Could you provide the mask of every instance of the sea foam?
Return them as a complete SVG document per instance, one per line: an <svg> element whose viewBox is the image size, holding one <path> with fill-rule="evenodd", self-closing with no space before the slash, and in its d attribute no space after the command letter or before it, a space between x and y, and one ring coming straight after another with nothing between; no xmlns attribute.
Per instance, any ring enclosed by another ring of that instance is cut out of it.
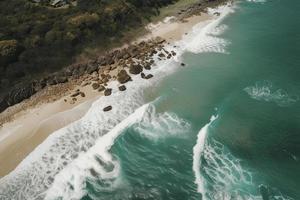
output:
<svg viewBox="0 0 300 200"><path fill-rule="evenodd" d="M257 81L254 86L249 86L244 89L244 90L251 98L259 101L272 102L276 103L279 106L283 107L290 106L294 104L299 100L299 96L296 94L292 95L290 94L286 91L282 89L278 88L270 81Z"/></svg>

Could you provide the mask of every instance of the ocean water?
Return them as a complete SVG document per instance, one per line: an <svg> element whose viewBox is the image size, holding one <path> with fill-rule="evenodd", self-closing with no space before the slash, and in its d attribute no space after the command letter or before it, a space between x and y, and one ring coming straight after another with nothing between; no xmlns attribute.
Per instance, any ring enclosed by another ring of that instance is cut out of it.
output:
<svg viewBox="0 0 300 200"><path fill-rule="evenodd" d="M126 92L116 92L111 96L99 99L82 119L54 133L31 154L10 174L0 180L0 199L96 200L183 200L187 199L204 200L300 200L300 16L300 2L296 0L284 1L280 0L252 1L248 0L217 8L221 15L214 20L196 25L181 41L167 47L170 50L175 48L178 53L175 59L164 61L158 61L152 71L154 78L146 81L134 76L134 81L128 84ZM111 112L103 113L102 108L108 105L114 106ZM117 87L116 83L111 83L111 87ZM185 63L185 67L180 66L181 61ZM211 14L217 10L208 10Z"/></svg>

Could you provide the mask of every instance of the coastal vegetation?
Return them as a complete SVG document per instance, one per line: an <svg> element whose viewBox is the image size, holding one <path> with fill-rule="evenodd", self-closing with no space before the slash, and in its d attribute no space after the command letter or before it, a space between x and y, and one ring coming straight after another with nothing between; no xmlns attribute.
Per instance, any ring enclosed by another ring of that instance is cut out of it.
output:
<svg viewBox="0 0 300 200"><path fill-rule="evenodd" d="M176 0L147 0L143 1L137 0L92 0L64 1L66 5L59 7L51 6L50 1L8 0L2 0L0 3L1 10L0 15L0 96L18 83L29 81L58 70L74 61L74 58L86 48L95 45L104 49L108 47L113 39L116 40L123 37L127 32L140 26L144 20L148 20L159 13L159 8L172 3Z"/></svg>

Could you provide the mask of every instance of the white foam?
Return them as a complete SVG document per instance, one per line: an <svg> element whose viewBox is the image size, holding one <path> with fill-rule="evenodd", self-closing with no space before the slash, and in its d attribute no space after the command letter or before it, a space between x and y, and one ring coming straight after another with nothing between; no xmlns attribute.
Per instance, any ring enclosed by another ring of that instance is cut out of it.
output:
<svg viewBox="0 0 300 200"><path fill-rule="evenodd" d="M213 17L213 13L218 12L221 14L217 18L204 22L200 23L193 27L192 31L188 34L183 37L183 40L178 42L182 49L189 52L196 53L210 52L221 53L226 53L226 47L230 42L222 38L216 37L227 29L226 25L220 25L227 15L233 12L234 10L230 5L224 5L226 6L221 6L216 9L208 9L208 13L210 13Z"/></svg>
<svg viewBox="0 0 300 200"><path fill-rule="evenodd" d="M269 102L273 102L280 106L284 107L285 106L290 106L297 102L299 99L298 95L292 95L288 94L285 90L276 88L270 81L258 81L260 82L256 82L254 86L250 86L245 88L244 91L248 93L250 97L256 100Z"/></svg>
<svg viewBox="0 0 300 200"><path fill-rule="evenodd" d="M217 118L213 116L212 117L209 123L207 124L202 128L201 129L198 134L197 139L196 145L193 148L193 169L195 176L195 184L197 184L197 190L199 193L204 194L204 186L202 181L203 179L200 172L201 161L201 157L203 153L205 142L208 133L208 129L211 124ZM205 195L203 195L201 199L205 200Z"/></svg>
<svg viewBox="0 0 300 200"><path fill-rule="evenodd" d="M183 133L187 133L190 130L191 126L188 122L178 117L175 113L167 112L161 113L157 113L155 107L151 104L146 114L141 121L134 126L134 129L143 136L148 138L152 140L156 140L167 137L174 136L184 137L187 136Z"/></svg>
<svg viewBox="0 0 300 200"><path fill-rule="evenodd" d="M109 180L109 189L116 187L119 181L115 181L120 178L120 167L118 161L116 161L108 151L114 143L115 139L128 127L142 119L142 118L149 106L149 104L145 104L139 108L132 114L120 123L115 126L110 132L99 138L94 146L88 150L89 151L75 160L58 174L55 178L53 186L47 191L47 195L45 199L54 199L58 198L67 199L80 198L84 195L85 181L93 178L89 170L93 170L92 174L93 174L101 178L103 182L105 179ZM100 162L95 159L95 156L107 165L111 165L112 170L107 170L102 166L98 163ZM99 185L98 188L99 191Z"/></svg>

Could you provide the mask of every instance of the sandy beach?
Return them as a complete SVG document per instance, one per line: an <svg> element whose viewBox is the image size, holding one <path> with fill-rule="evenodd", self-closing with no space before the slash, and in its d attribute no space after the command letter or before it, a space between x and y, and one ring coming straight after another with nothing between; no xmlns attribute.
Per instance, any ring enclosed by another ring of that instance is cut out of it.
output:
<svg viewBox="0 0 300 200"><path fill-rule="evenodd" d="M24 106L29 102L35 102L35 98L37 98L38 94L23 102L10 108L1 114L3 116L12 113L14 113L12 120L4 123L0 129L0 177L4 176L14 169L29 153L52 133L57 130L81 118L88 110L94 101L102 96L103 92L96 91L90 84L85 86L80 85L68 87L63 90L63 94L60 94L57 99L50 100L36 104L36 105ZM188 18L183 21L179 21L172 17L168 18L156 24L150 24L146 27L150 33L142 38L137 39L137 41L145 40L159 36L171 43L178 40L195 25L200 22L208 20L212 18L210 15L203 13L201 15L193 16ZM78 89L86 95L83 96L77 96L75 102L71 95ZM115 76L113 70L110 75L113 77ZM22 105L27 108L25 110L21 109Z"/></svg>

